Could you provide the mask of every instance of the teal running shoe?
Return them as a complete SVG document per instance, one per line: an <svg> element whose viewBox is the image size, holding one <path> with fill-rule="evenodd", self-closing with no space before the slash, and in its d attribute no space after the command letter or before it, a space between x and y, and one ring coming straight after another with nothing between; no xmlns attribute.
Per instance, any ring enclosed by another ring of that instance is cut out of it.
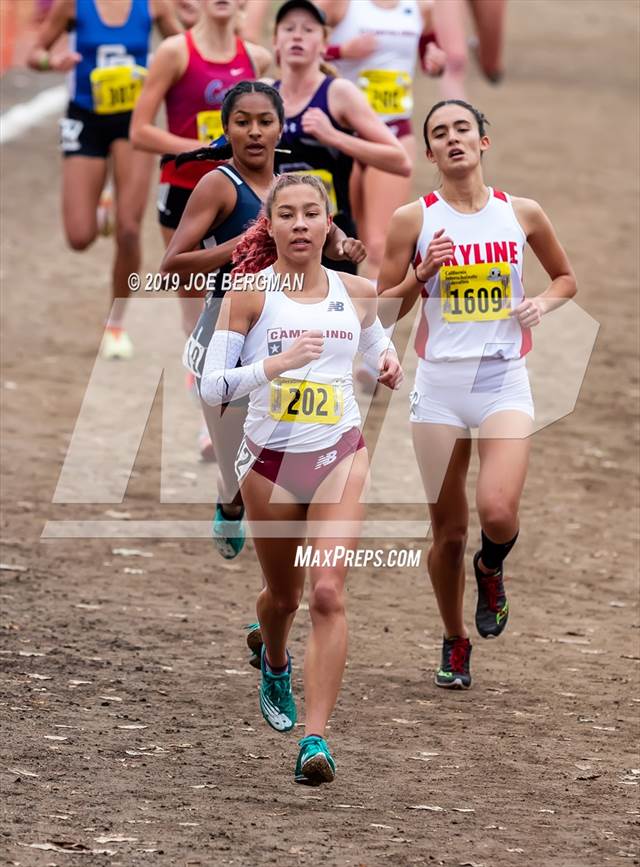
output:
<svg viewBox="0 0 640 867"><path fill-rule="evenodd" d="M325 739L315 735L310 735L299 741L300 750L295 769L295 782L308 785L318 785L325 782L332 782L335 777L335 762L331 755Z"/></svg>
<svg viewBox="0 0 640 867"><path fill-rule="evenodd" d="M261 655L263 643L260 625L256 622L245 627L246 633L246 642L251 654L249 660L249 664L253 667L259 670L261 667Z"/></svg>
<svg viewBox="0 0 640 867"><path fill-rule="evenodd" d="M283 674L275 675L269 672L266 665L266 650L263 644L261 652L261 669L262 677L259 694L260 708L265 721L275 730L281 732L291 731L297 720L297 712L291 686L291 658L287 652L288 663L287 669Z"/></svg>
<svg viewBox="0 0 640 867"><path fill-rule="evenodd" d="M245 531L243 523L244 508L239 518L235 519L228 519L223 514L221 504L217 502L216 509L212 530L213 538L216 548L223 558L228 559L234 559L241 551L244 546L245 540Z"/></svg>

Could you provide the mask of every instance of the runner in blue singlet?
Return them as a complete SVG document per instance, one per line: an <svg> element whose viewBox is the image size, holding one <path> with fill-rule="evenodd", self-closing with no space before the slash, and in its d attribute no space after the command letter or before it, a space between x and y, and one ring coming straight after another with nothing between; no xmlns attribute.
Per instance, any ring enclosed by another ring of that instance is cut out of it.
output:
<svg viewBox="0 0 640 867"><path fill-rule="evenodd" d="M128 358L132 353L131 342L121 326L130 275L138 271L141 262L140 230L149 190L152 160L148 155L134 152L129 141L129 121L146 70L152 26L155 22L164 37L181 31L169 0L55 0L41 26L28 65L39 71L69 72L70 100L66 115L61 121L61 148L63 155L63 215L65 232L70 248L80 251L90 247L98 233L97 209L111 159L115 193L116 226L115 235L116 247L112 281L113 302L101 349L106 358ZM68 47L52 52L48 51L64 31L70 31Z"/></svg>

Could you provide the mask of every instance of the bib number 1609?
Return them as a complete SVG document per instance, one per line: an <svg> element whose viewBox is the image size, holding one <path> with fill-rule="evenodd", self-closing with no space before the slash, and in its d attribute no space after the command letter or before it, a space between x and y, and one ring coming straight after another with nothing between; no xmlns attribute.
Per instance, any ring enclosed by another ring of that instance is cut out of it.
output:
<svg viewBox="0 0 640 867"><path fill-rule="evenodd" d="M511 276L509 263L490 263L467 266L449 266L441 268L440 277L442 316L447 322L491 321L509 318L511 308Z"/></svg>

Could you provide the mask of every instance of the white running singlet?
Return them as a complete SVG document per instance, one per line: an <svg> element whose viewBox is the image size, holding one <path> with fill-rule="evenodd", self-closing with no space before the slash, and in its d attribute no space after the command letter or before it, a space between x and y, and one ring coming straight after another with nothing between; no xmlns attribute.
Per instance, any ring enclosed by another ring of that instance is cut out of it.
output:
<svg viewBox="0 0 640 867"><path fill-rule="evenodd" d="M373 108L384 122L411 118L413 106L412 87L416 64L419 41L423 28L423 20L416 0L400 0L394 8L381 8L369 0L350 0L344 19L332 30L331 43L342 44L357 36L372 34L377 37L377 48L366 57L358 60L337 60L335 64L341 76L347 78L363 90Z"/></svg>
<svg viewBox="0 0 640 867"><path fill-rule="evenodd" d="M244 431L248 438L258 445L276 450L297 453L319 450L334 445L346 431L361 424L360 413L353 393L352 376L353 360L358 348L361 330L360 319L344 284L336 272L325 269L329 284L328 293L321 301L310 303L294 300L295 292L290 295L282 291L264 291L264 305L260 317L247 334L241 356L241 364L247 365L285 351L307 330L320 330L324 338L324 349L321 357L303 368L293 369L252 391ZM277 279L272 267L260 272L259 278L268 281Z"/></svg>
<svg viewBox="0 0 640 867"><path fill-rule="evenodd" d="M445 202L438 193L432 192L420 199L423 213L422 228L416 246L414 266L421 262L434 235L440 228L454 243L454 256L447 267L443 267L424 286L421 318L415 342L419 363L490 359L520 359L531 349L531 331L522 328L517 320L508 314L525 298L521 280L526 236L515 215L510 198L507 194L489 187L488 203L477 213L469 214L459 212Z"/></svg>

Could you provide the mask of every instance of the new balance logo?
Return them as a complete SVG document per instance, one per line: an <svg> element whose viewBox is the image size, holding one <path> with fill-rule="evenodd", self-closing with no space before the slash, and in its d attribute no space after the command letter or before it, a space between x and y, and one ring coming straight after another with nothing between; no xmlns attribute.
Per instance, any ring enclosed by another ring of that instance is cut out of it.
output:
<svg viewBox="0 0 640 867"><path fill-rule="evenodd" d="M317 460L314 469L317 470L327 466L331 464L336 460L337 456L337 450L333 450L320 456Z"/></svg>
<svg viewBox="0 0 640 867"><path fill-rule="evenodd" d="M335 311L342 312L344 309L344 303L340 301L336 302L337 301L330 301L328 305L328 312Z"/></svg>

